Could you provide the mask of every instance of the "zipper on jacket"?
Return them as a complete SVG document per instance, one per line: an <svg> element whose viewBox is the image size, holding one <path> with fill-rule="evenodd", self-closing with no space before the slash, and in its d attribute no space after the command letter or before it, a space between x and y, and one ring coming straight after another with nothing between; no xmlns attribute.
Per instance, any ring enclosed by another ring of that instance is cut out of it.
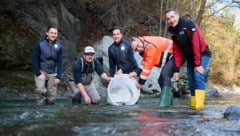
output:
<svg viewBox="0 0 240 136"><path fill-rule="evenodd" d="M85 85L87 80L88 79L89 69L89 67L91 66L87 65L87 70L86 74ZM85 64L84 63L84 65L85 65Z"/></svg>

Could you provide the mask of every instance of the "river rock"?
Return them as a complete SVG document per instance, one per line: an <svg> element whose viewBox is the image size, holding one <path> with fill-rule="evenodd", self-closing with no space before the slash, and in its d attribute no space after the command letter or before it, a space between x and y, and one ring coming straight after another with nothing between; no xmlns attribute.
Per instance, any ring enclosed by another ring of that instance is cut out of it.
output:
<svg viewBox="0 0 240 136"><path fill-rule="evenodd" d="M231 120L239 120L240 118L240 106L230 106L228 107L227 107L226 111L224 113L224 118Z"/></svg>
<svg viewBox="0 0 240 136"><path fill-rule="evenodd" d="M216 88L210 87L207 86L206 89L206 97L210 97L219 96L218 90Z"/></svg>

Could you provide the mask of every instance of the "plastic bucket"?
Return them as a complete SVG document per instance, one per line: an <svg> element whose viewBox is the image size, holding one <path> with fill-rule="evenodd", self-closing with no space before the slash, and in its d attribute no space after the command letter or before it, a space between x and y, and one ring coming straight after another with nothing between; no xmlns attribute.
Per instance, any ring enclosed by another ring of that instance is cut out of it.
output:
<svg viewBox="0 0 240 136"><path fill-rule="evenodd" d="M136 81L135 79L130 79L128 75L129 74L123 74L119 75L115 75L113 79L111 81L108 86L107 93L107 101L109 104L118 106L123 105L131 105L135 104L138 100L140 96L140 90L137 89L135 85Z"/></svg>

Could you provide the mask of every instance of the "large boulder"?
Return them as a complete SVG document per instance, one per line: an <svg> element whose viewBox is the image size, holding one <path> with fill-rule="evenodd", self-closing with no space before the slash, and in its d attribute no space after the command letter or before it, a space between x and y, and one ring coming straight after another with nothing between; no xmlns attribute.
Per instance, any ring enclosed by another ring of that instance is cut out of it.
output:
<svg viewBox="0 0 240 136"><path fill-rule="evenodd" d="M0 21L2 22L0 28L1 33L0 46L1 50L0 51L1 58L0 59L1 68L10 68L17 67L15 68L24 67L29 68L31 65L31 53L34 43L43 36L45 35L47 27L50 25L54 25L58 27L59 31L59 40L63 45L64 53L64 57L65 63L74 60L76 53L76 46L78 42L79 36L84 29L88 28L79 19L76 13L72 14L71 7L76 7L75 9L77 9L77 5L78 5L75 0L71 2L66 1L28 0L2 0L0 8ZM83 8L79 4L78 9ZM79 12L80 10L74 10Z"/></svg>
<svg viewBox="0 0 240 136"><path fill-rule="evenodd" d="M240 118L240 106L230 106L228 107L227 107L226 111L224 113L224 118L231 120L239 120Z"/></svg>

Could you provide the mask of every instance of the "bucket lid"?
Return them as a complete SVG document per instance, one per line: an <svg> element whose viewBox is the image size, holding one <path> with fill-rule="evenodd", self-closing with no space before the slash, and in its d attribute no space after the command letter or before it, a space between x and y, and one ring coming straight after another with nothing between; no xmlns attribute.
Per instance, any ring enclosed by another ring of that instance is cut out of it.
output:
<svg viewBox="0 0 240 136"><path fill-rule="evenodd" d="M140 96L140 90L137 89L135 85L136 81L135 79L130 79L128 75L129 74L123 74L119 75L115 75L113 79L111 81L108 86L107 93L107 102L112 105L118 105L116 106L125 105L132 105L136 103Z"/></svg>

